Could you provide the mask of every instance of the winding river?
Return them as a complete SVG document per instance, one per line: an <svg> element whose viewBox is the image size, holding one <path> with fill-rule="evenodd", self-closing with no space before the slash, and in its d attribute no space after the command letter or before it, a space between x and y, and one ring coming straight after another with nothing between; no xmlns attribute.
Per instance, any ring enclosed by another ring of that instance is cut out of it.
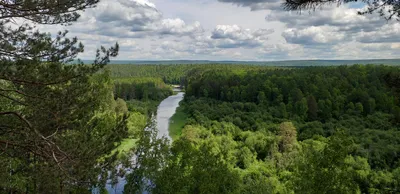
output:
<svg viewBox="0 0 400 194"><path fill-rule="evenodd" d="M157 133L158 138L165 137L169 139L171 142L171 138L169 135L169 122L170 118L174 115L177 107L179 106L179 102L183 99L184 96L184 92L179 91L181 90L174 89L175 92L179 92L177 94L170 96L162 101L158 107L156 117L157 126L158 134ZM119 177L118 179L118 183L113 187L109 184L107 184L106 188L109 194L122 194L123 192L124 186L126 183L125 179Z"/></svg>
<svg viewBox="0 0 400 194"><path fill-rule="evenodd" d="M158 138L165 137L167 137L171 142L171 138L169 135L169 129L168 131L170 118L175 114L176 109L179 105L179 103L183 98L184 94L183 92L179 92L175 95L169 96L169 97L162 101L158 107L157 112L156 123L157 121L157 128L158 132L157 134Z"/></svg>

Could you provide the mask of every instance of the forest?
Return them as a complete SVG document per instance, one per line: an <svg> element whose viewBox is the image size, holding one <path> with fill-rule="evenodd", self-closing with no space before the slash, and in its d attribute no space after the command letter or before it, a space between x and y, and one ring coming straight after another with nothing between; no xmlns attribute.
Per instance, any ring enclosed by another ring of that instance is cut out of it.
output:
<svg viewBox="0 0 400 194"><path fill-rule="evenodd" d="M151 189L152 193L395 193L399 192L400 168L400 143L398 95L398 90L392 82L398 78L400 68L391 66L359 65L350 66L297 68L285 69L251 69L240 67L240 70L219 68L193 69L187 72L185 79L185 96L178 111L188 115L185 124L181 129L179 137L175 137L171 148L153 161L160 165L161 171L149 172L155 181L155 186Z"/></svg>
<svg viewBox="0 0 400 194"><path fill-rule="evenodd" d="M85 10L97 7L99 0L79 0L61 1L57 0L35 1L28 0L14 1L0 1L0 193L15 194L65 194L106 193L203 194L225 193L338 194L373 194L400 193L400 68L395 59L381 60L390 64L318 65L319 61L282 61L285 67L246 62L191 64L109 64L120 53L120 44L116 43L108 47L100 46L93 53L90 65L77 58L86 50L78 38L69 36L68 30L51 34L40 31L48 27L69 26L77 22ZM388 21L400 17L399 1L368 1L368 12L358 14L377 12ZM333 2L318 0L285 0L282 5L285 10L298 11L315 8L319 5ZM168 100L176 102L168 118L167 136L159 137L158 117L161 105ZM160 33L169 34L180 30L161 29ZM153 4L146 4L146 11L157 10ZM104 38L90 36L101 44ZM266 37L258 37L253 46ZM258 36L258 31L246 37ZM353 1L339 1L338 3L348 3ZM162 17L158 11L155 18ZM128 46L123 41L121 48ZM132 1L136 7L140 3Z"/></svg>
<svg viewBox="0 0 400 194"><path fill-rule="evenodd" d="M117 185L119 177L126 177L127 182L124 186L124 193L139 193L145 191L153 193L396 193L400 191L400 133L399 128L400 114L398 82L400 74L400 68L396 66L374 65L360 65L317 67L271 67L252 65L217 64L175 65L111 65L106 69L88 77L87 84L97 94L88 100L91 107L95 99L102 108L86 122L92 130L84 136L72 133L57 137L57 141L65 143L60 149L77 154L75 162L54 164L39 158L26 160L27 156L10 160L10 156L2 156L2 191L43 193L48 190L73 193L93 193L93 185L102 193L106 193L105 184ZM185 96L171 121L169 128L173 142L157 138L154 115L160 102L173 94L170 84L180 84L184 88ZM19 90L30 93L19 97L31 99L35 91L26 86ZM81 169L80 173L59 171L58 168ZM87 154L83 161L75 163L82 153ZM38 120L46 111L33 114ZM56 108L49 103L48 107L54 112ZM89 168L95 165L104 164L98 168ZM89 146L97 146L97 153ZM58 181L48 184L50 179ZM132 157L138 158L132 163ZM73 125L65 122L64 126ZM79 146L70 147L71 143Z"/></svg>

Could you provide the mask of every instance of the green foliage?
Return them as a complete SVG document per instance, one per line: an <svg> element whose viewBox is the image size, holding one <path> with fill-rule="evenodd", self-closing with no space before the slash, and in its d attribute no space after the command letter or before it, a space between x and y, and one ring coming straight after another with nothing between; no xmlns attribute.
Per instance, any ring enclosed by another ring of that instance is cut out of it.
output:
<svg viewBox="0 0 400 194"><path fill-rule="evenodd" d="M185 102L189 115L196 122L208 127L211 120L231 122L243 130L264 130L266 125L273 123L277 124L287 119L294 120L299 129L298 138L302 140L311 138L315 135L330 136L338 127L347 130L350 135L355 137L355 141L362 146L358 152L362 157L367 157L371 166L378 169L395 168L399 165L397 161L399 150L397 134L397 126L395 117L398 104L392 89L384 86L389 82L385 76L389 73L399 72L398 67L378 66L358 66L318 67L284 70L280 69L257 72L249 71L239 76L230 70L222 71L216 71L206 70L189 74ZM235 98L221 97L218 93L234 94ZM262 96L261 91L267 96L265 100L261 105L258 97ZM204 97L202 92L206 88L209 93L208 99ZM241 95L243 92L246 96Z"/></svg>
<svg viewBox="0 0 400 194"><path fill-rule="evenodd" d="M223 162L221 154L213 154L212 145L204 144L198 145L199 147L182 138L174 142L171 152L171 155L166 167L156 179L155 184L156 186L152 193L239 193L240 183L239 175L233 171L230 170L228 166Z"/></svg>
<svg viewBox="0 0 400 194"><path fill-rule="evenodd" d="M115 112L119 114L124 114L128 113L128 108L126 103L123 99L117 98L115 102L116 102L115 107Z"/></svg>
<svg viewBox="0 0 400 194"><path fill-rule="evenodd" d="M80 16L77 11L83 10L94 6L99 0L77 0L65 2L60 7L60 2L51 0L45 2L39 1L22 1L17 3L13 2L4 2L2 10L2 19L7 18L23 18L37 23L46 24L68 23L76 21Z"/></svg>
<svg viewBox="0 0 400 194"><path fill-rule="evenodd" d="M172 139L175 140L181 135L183 127L185 126L187 118L187 116L186 114L182 108L178 107L176 110L175 114L170 118L169 128L169 134Z"/></svg>
<svg viewBox="0 0 400 194"><path fill-rule="evenodd" d="M266 69L259 71L244 68L240 71L229 69L217 71L213 69L195 69L188 71L185 80L186 95L180 106L187 116L186 123L179 138L175 140L168 155L162 162L163 166L154 180L158 180L152 187L152 191L171 193L194 193L198 192L227 193L219 187L230 188L229 193L396 193L398 181L394 177L398 174L400 146L399 133L394 115L398 106L395 94L391 88L386 87L385 75L389 72L399 72L398 67L376 66L355 66L301 68L297 69ZM195 163L198 161L219 167L220 176L198 173L193 177L198 165L214 173L214 168ZM229 174L235 178L235 187L226 181L224 175ZM201 177L220 182L217 186ZM207 185L212 191L202 187L197 184ZM206 155L210 161L203 161ZM201 155L196 153L201 149Z"/></svg>
<svg viewBox="0 0 400 194"><path fill-rule="evenodd" d="M307 98L308 112L308 120L312 121L317 119L318 117L318 105L314 97L314 95L313 97L312 95Z"/></svg>
<svg viewBox="0 0 400 194"><path fill-rule="evenodd" d="M209 98L225 101L234 102L249 102L260 103L260 99L270 106L279 106L282 101L288 108L303 120L305 116L315 120L327 120L331 118L339 118L341 114L347 113L344 107L350 105L349 109L352 109L354 114L371 114L377 111L392 113L393 107L397 107L394 100L392 91L388 88L383 86L387 84L383 76L390 72L399 72L399 68L384 66L357 66L322 67L304 68L287 70L281 69L258 71L249 71L239 74L234 70L217 71L213 70L198 70L189 72L187 78L186 90L187 96L204 97L204 91L206 91ZM227 94L222 97L221 94Z"/></svg>
<svg viewBox="0 0 400 194"><path fill-rule="evenodd" d="M297 141L297 133L296 129L291 122L285 122L280 124L278 134L281 138L280 142L279 143L279 151L282 152L289 152L293 151L296 147Z"/></svg>
<svg viewBox="0 0 400 194"><path fill-rule="evenodd" d="M2 123L10 126L16 126L13 133L12 131L0 135L2 143L14 145L5 150L8 154L0 157L1 163L11 165L6 170L0 174L1 179L16 179L14 183L22 181L23 187L7 183L1 188L7 188L11 191L23 191L27 189L32 192L65 191L73 191L77 189L88 188L93 185L104 184L103 180L98 181L97 177L111 167L110 162L114 161L114 155L109 154L115 148L115 144L128 134L125 125L126 116L116 113L113 107L114 100L110 92L112 87L111 81L106 74L99 74L94 76L81 79L73 80L67 83L41 87L36 86L32 88L28 86L19 89L22 93L30 95L17 97L25 102L23 106L11 106L7 111L15 111L24 116L20 118L4 116L0 118ZM36 92L43 92L47 94L46 99L28 99L40 95ZM18 135L14 133L21 130Z"/></svg>
<svg viewBox="0 0 400 194"><path fill-rule="evenodd" d="M118 147L114 149L111 153L112 154L118 153L118 157L121 158L127 156L131 151L135 149L138 140L133 138L125 138L127 139L123 139L119 144Z"/></svg>
<svg viewBox="0 0 400 194"><path fill-rule="evenodd" d="M295 178L293 185L295 193L307 193L311 194L316 193L359 193L359 189L353 178L354 172L349 168L349 164L346 163L347 156L353 151L354 147L352 141L345 136L339 133L331 136L326 144L321 148L317 149L308 144L303 144L303 151L301 156L295 166Z"/></svg>
<svg viewBox="0 0 400 194"><path fill-rule="evenodd" d="M111 76L114 78L135 78L139 77L158 78L162 79L162 81L168 84L184 85L186 78L186 74L197 69L219 69L223 70L234 69L238 72L241 71L243 72L244 69L252 69L256 70L261 69L272 69L276 67L266 67L256 66L242 65L220 64L192 64L170 65L132 65L120 65L116 64L114 65L108 65L107 68L112 72Z"/></svg>
<svg viewBox="0 0 400 194"><path fill-rule="evenodd" d="M147 78L141 77L143 78L133 78L115 79L114 96L123 99L127 101L135 99L136 100L146 101L150 100L155 101L160 101L165 98L172 94L172 90L160 79L154 78Z"/></svg>
<svg viewBox="0 0 400 194"><path fill-rule="evenodd" d="M168 157L169 148L168 145L168 140L163 138L158 140L157 137L155 126L152 122L152 124L145 129L147 130L141 130L138 137L139 137L135 151L130 153L132 157L126 157L129 158L135 157L135 161L130 161L124 164L128 169L132 169L132 173L127 174L126 177L128 184L125 185L124 192L129 193L140 193L144 191L150 191L155 185L150 181L156 180L160 171L159 170L165 167L167 157Z"/></svg>
<svg viewBox="0 0 400 194"><path fill-rule="evenodd" d="M50 0L46 1L3 1L1 7L0 32L2 36L0 43L0 144L1 151L0 158L1 169L0 174L0 193L88 193L91 186L104 184L104 176L111 167L116 155L109 155L115 147L115 142L119 142L128 133L125 124L127 116L115 112L113 108L115 103L111 92L112 84L106 72L95 74L108 63L111 57L117 56L119 48L118 44L108 49L101 47L96 53L95 59L92 65L85 65L81 62L67 65L66 63L73 61L79 53L83 52L83 46L76 37L71 39L66 38L67 32L59 32L52 37L49 33L41 33L34 28L38 24L70 24L78 19L81 11L96 5L99 0L83 0L63 1L61 6L60 1Z"/></svg>

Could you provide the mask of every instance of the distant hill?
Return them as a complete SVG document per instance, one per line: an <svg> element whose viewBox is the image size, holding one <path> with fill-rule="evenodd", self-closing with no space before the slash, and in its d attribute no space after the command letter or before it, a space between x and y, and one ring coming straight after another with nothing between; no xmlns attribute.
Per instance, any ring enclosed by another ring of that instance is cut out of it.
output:
<svg viewBox="0 0 400 194"><path fill-rule="evenodd" d="M400 65L400 59L374 59L370 60L299 60L277 61L221 61L199 60L162 60L158 61L154 60L155 61L133 60L114 60L109 64L129 64L136 65L157 64L163 64L167 65L174 64L244 64L255 65L278 66L324 66L341 65L364 64L375 64L396 65ZM82 60L84 63L89 64L93 61L90 60Z"/></svg>

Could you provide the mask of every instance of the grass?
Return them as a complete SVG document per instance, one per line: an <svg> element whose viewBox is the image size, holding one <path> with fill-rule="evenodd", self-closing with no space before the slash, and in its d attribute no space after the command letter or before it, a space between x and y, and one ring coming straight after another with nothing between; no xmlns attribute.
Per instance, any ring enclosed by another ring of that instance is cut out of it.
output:
<svg viewBox="0 0 400 194"><path fill-rule="evenodd" d="M183 111L183 108L179 107L178 107L174 115L170 118L169 129L169 134L173 141L180 137L182 130L186 123L187 118L188 118L187 114Z"/></svg>
<svg viewBox="0 0 400 194"><path fill-rule="evenodd" d="M117 147L112 151L112 155L113 154L118 151L118 157L121 157L128 153L133 149L134 149L138 140L138 139L133 138L135 133L144 129L146 125L147 121L147 118L146 113L143 113L134 111L130 111L130 116L129 116L127 125L128 127L128 132L129 136L121 141L118 147ZM132 102L128 101L128 105L132 106ZM148 107L148 105L145 106Z"/></svg>
<svg viewBox="0 0 400 194"><path fill-rule="evenodd" d="M117 151L119 152L118 157L121 157L122 155L127 153L136 146L136 141L137 143L138 139L134 139L128 138L126 139L124 139L118 147L112 151L112 155L113 154Z"/></svg>
<svg viewBox="0 0 400 194"><path fill-rule="evenodd" d="M122 140L120 145L118 147L111 151L112 152L108 155L105 155L99 158L98 161L99 162L103 161L104 163L105 158L106 158L113 155L114 154L118 151L119 152L117 156L117 158L121 159L126 156L126 155L131 149L135 148L136 144L136 141L137 143L138 139L127 138Z"/></svg>

